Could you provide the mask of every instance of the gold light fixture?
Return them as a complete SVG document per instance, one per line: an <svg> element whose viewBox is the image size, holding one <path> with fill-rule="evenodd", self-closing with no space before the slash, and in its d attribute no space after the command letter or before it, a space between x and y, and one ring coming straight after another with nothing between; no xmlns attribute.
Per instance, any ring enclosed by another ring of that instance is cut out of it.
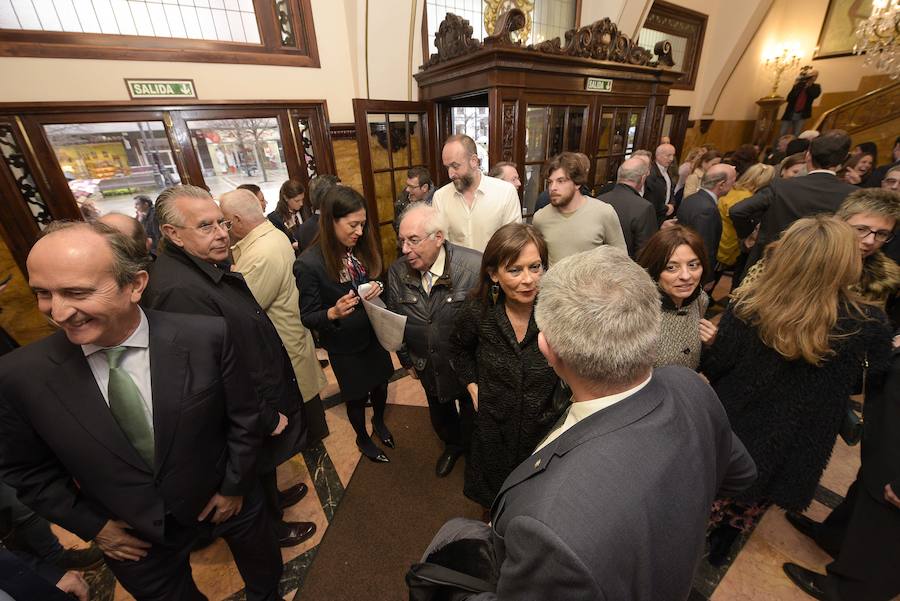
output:
<svg viewBox="0 0 900 601"><path fill-rule="evenodd" d="M769 98L778 97L778 88L783 73L787 70L796 68L799 65L802 55L797 44L776 44L770 46L763 55L763 64L766 69L773 71L774 75L774 79L772 89Z"/></svg>

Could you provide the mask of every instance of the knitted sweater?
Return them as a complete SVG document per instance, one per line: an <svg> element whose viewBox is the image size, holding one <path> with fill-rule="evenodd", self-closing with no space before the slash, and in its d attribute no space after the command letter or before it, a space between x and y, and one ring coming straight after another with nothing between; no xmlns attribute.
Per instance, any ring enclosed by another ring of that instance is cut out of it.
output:
<svg viewBox="0 0 900 601"><path fill-rule="evenodd" d="M678 309L667 294L661 293L663 312L654 367L661 367L667 365L680 365L696 370L700 363L701 345L699 329L699 320L704 316L709 303L708 296L698 284L694 294Z"/></svg>

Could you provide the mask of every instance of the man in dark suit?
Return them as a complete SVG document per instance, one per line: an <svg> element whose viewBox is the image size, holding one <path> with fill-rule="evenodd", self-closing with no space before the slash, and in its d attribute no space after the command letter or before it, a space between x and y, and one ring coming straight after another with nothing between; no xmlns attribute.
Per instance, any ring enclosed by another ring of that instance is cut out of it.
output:
<svg viewBox="0 0 900 601"><path fill-rule="evenodd" d="M623 232L629 256L634 258L647 241L657 230L656 214L653 205L641 196L640 192L643 188L649 173L647 162L641 158L630 158L620 165L617 172L617 182L612 190L597 198L611 205L617 213Z"/></svg>
<svg viewBox="0 0 900 601"><path fill-rule="evenodd" d="M834 173L846 158L850 147L850 138L844 131L834 130L812 140L807 153L808 175L786 179L776 179L747 199L734 205L729 212L739 238L744 239L752 233L756 225L760 225L759 239L750 252L747 264L748 269L760 258L765 247L779 237L782 231L798 219L823 212L834 213L846 197L858 188L838 179Z"/></svg>
<svg viewBox="0 0 900 601"><path fill-rule="evenodd" d="M712 389L693 371L679 367L651 368L661 318L658 289L645 272L620 249L605 246L565 258L541 279L541 301L536 307L540 349L559 376L571 386L572 402L569 409L534 452L505 481L491 508L497 579L496 592L469 597L480 601L524 599L628 599L635 601L688 598L695 567L701 558L710 506L717 495L738 493L754 481L756 472L752 459L730 428L726 414Z"/></svg>
<svg viewBox="0 0 900 601"><path fill-rule="evenodd" d="M156 310L224 317L234 333L236 350L260 399L260 425L265 438L259 464L265 494L272 514L277 517L276 525L281 546L293 546L311 537L316 530L313 522L287 522L283 520L284 509L300 501L307 491L307 486L302 482L281 493L277 490L276 467L301 451L305 443L306 432L302 399L289 357L273 324L258 303L241 275L231 270L228 264L230 222L226 221L218 205L204 189L193 186L174 186L164 190L156 201L157 213L164 239L161 251L150 271L150 281L143 305Z"/></svg>
<svg viewBox="0 0 900 601"><path fill-rule="evenodd" d="M702 178L700 190L683 200L677 214L679 224L694 229L703 239L710 265L715 265L718 247L722 232L722 222L717 203L719 198L729 192L734 185L736 178L736 172L733 166L725 164L718 164L709 168ZM704 281L712 281L713 273L704 274Z"/></svg>
<svg viewBox="0 0 900 601"><path fill-rule="evenodd" d="M650 166L650 173L646 181L644 191L644 198L651 202L655 208L658 226L674 211L673 199L674 193L674 183L668 173L668 169L675 159L675 147L666 143L660 145L656 148L654 158Z"/></svg>
<svg viewBox="0 0 900 601"><path fill-rule="evenodd" d="M827 575L822 575L792 563L784 563L784 570L795 584L814 598L838 601L886 601L900 595L900 556L897 552L897 542L900 538L900 350L895 346L890 370L867 378L866 387L864 434L862 441L861 467L856 480L850 487L844 500L821 524L801 514L787 514L788 521L836 560L826 566Z"/></svg>
<svg viewBox="0 0 900 601"><path fill-rule="evenodd" d="M43 517L100 546L115 577L137 600L203 600L190 575L189 553L200 532L209 531L227 540L246 584L248 600L276 600L282 566L277 541L256 482L255 465L262 439L259 429L259 405L251 385L240 374L224 319L141 311L138 305L148 280L144 255L134 242L104 224L53 223L33 248L28 259L29 283L36 293L39 309L61 327L60 331L0 359L0 477L16 489L20 499Z"/></svg>

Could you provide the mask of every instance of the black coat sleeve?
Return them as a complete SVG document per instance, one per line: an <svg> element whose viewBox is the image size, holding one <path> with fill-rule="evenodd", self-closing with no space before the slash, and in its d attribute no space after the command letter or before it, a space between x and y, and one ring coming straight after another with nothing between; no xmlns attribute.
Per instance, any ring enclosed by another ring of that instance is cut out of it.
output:
<svg viewBox="0 0 900 601"><path fill-rule="evenodd" d="M479 339L478 332L479 328L481 307L477 301L471 300L465 302L456 315L453 332L450 339L451 364L459 379L460 383L464 386L478 381L477 358L477 351Z"/></svg>
<svg viewBox="0 0 900 601"><path fill-rule="evenodd" d="M332 307L324 305L321 292L321 283L319 271L312 266L306 261L298 259L295 263L294 268L295 277L300 293L300 305L301 321L304 326L310 329L315 330L321 334L334 332L340 325L340 320L330 321L327 316L327 312Z"/></svg>
<svg viewBox="0 0 900 601"><path fill-rule="evenodd" d="M729 307L723 314L718 326L718 331L712 345L702 354L700 370L708 379L712 385L726 375L736 366L738 359L746 348L748 329L746 325L732 313Z"/></svg>
<svg viewBox="0 0 900 601"><path fill-rule="evenodd" d="M742 239L747 238L753 231L770 205L774 197L774 190L772 186L768 186L761 189L749 198L737 203L729 209L729 214L739 238Z"/></svg>
<svg viewBox="0 0 900 601"><path fill-rule="evenodd" d="M711 265L715 265L718 248L719 239L721 234L721 224L720 217L717 210L713 208L710 210L704 210L695 215L692 225L702 239Z"/></svg>
<svg viewBox="0 0 900 601"><path fill-rule="evenodd" d="M637 222L633 235L633 252L636 257L647 242L658 230L656 213L652 205L648 205Z"/></svg>

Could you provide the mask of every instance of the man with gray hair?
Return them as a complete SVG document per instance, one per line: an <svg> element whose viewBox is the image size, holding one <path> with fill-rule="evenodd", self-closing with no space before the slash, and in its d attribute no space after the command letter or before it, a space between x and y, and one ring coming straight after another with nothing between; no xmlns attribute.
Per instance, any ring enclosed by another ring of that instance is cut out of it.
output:
<svg viewBox="0 0 900 601"><path fill-rule="evenodd" d="M474 595L468 599L626 599L644 601L688 598L693 574L703 552L709 509L716 496L735 494L750 485L756 477L755 463L732 431L718 397L697 373L677 365L651 369L661 313L658 289L649 276L620 249L606 246L565 258L542 277L540 302L536 306L540 349L558 375L569 384L572 393L571 406L529 459L520 464L505 481L491 508L497 592Z"/></svg>
<svg viewBox="0 0 900 601"><path fill-rule="evenodd" d="M629 256L634 258L647 241L657 230L657 223L655 210L652 204L641 196L646 179L650 172L649 161L642 157L634 155L621 164L617 172L617 180L613 189L605 194L601 194L598 199L612 206L619 218Z"/></svg>
<svg viewBox="0 0 900 601"><path fill-rule="evenodd" d="M224 317L234 333L235 344L245 376L251 380L260 404L259 427L266 439L259 467L264 492L273 517L281 518L283 509L298 502L307 493L307 486L299 483L280 493L275 489L274 468L296 454L303 447L306 431L302 408L302 400L290 359L273 324L253 296L244 278L229 268L229 232L234 222L226 220L221 210L206 190L191 185L176 185L163 190L156 202L157 214L164 239L157 261L152 265L144 306L157 310ZM282 519L274 519L280 545L284 547L298 544L314 535L316 525L311 522L287 522Z"/></svg>
<svg viewBox="0 0 900 601"><path fill-rule="evenodd" d="M677 214L678 223L693 229L702 237L709 261L714 265L723 228L721 216L718 207L718 199L728 193L734 185L736 178L736 171L733 166L721 163L708 168L701 181L700 190L683 200ZM714 273L703 273L703 279L707 282L713 281Z"/></svg>
<svg viewBox="0 0 900 601"><path fill-rule="evenodd" d="M401 216L398 243L403 254L389 269L387 302L392 311L407 316L404 345L397 356L412 377L419 380L425 391L433 428L446 447L437 462L436 473L441 478L450 473L458 457L467 450L474 414L473 400L460 382L451 364L448 343L458 309L472 288L478 285L482 256L480 252L452 244L446 238L447 225L443 213L423 202L412 203Z"/></svg>

